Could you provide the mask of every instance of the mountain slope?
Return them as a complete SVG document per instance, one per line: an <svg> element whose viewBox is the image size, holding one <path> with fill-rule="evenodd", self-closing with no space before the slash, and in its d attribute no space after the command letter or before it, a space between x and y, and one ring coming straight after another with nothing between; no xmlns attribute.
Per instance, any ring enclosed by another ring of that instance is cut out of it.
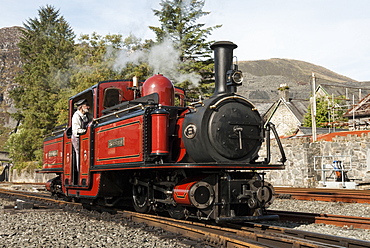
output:
<svg viewBox="0 0 370 248"><path fill-rule="evenodd" d="M12 113L16 111L13 105L13 101L9 97L9 91L15 87L14 79L17 74L21 72L21 64L20 53L19 49L17 45L19 41L22 34L19 27L10 27L6 28L1 28L0 31L0 150L2 150L10 132L14 129L17 123L15 120L10 117L9 113Z"/></svg>
<svg viewBox="0 0 370 248"><path fill-rule="evenodd" d="M280 97L278 89L281 84L286 84L289 88L289 98L305 100L308 99L311 93L311 76L313 71L315 74L317 84L328 85L345 85L349 87L357 87L360 85L364 85L362 83L329 70L321 66L302 61L289 59L281 59L273 58L275 59L252 61L243 61L239 62L239 69L243 72L244 78L243 86L238 88L238 92L255 102L273 102L279 99Z"/></svg>
<svg viewBox="0 0 370 248"><path fill-rule="evenodd" d="M335 82L339 83L350 82L357 82L350 78L340 75L325 68L321 66L316 65L306 62L297 60L287 59L280 59L274 58L274 59L254 61L243 61L239 63L240 69L255 76L264 76L268 75L283 76L288 78L292 80L292 82L299 83L307 83L308 79L311 75L313 71L317 77L327 82Z"/></svg>

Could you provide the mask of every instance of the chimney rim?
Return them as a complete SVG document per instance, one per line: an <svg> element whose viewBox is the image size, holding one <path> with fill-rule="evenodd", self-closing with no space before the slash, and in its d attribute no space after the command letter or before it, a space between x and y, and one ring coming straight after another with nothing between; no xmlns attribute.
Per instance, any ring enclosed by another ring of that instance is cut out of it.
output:
<svg viewBox="0 0 370 248"><path fill-rule="evenodd" d="M237 48L238 46L234 43L230 41L218 41L214 43L209 47L213 50L217 47L224 46L232 46L233 49Z"/></svg>

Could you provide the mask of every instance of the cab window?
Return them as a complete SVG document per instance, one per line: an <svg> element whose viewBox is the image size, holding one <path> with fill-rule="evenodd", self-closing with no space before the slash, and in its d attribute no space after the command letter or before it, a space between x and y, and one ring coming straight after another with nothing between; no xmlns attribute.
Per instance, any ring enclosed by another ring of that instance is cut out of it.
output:
<svg viewBox="0 0 370 248"><path fill-rule="evenodd" d="M105 109L108 108L112 107L122 102L122 92L120 89L114 88L106 88L104 92L104 97L103 106Z"/></svg>

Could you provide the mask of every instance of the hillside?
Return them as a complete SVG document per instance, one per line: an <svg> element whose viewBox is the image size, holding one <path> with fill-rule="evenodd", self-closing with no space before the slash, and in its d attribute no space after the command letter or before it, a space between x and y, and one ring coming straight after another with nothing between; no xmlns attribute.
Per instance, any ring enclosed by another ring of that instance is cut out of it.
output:
<svg viewBox="0 0 370 248"><path fill-rule="evenodd" d="M10 118L9 113L16 112L12 101L9 97L9 90L15 87L14 79L17 74L21 72L21 62L19 49L17 45L19 41L21 36L21 32L19 27L9 27L5 28L1 28L0 31L0 151L2 149L10 131L12 131L16 125L16 121L14 119Z"/></svg>
<svg viewBox="0 0 370 248"><path fill-rule="evenodd" d="M297 60L287 59L281 59L273 58L275 59L252 61L244 61L240 62L240 68L253 75L259 77L268 75L283 76L290 79L294 82L298 84L306 84L313 71L316 76L325 82L335 82L339 83L352 82L356 82L356 81L347 77L340 75L325 68L321 66L316 65L306 62Z"/></svg>
<svg viewBox="0 0 370 248"><path fill-rule="evenodd" d="M17 44L19 41L21 36L21 32L18 27L11 27L5 28L0 29L0 90L2 94L6 88L12 83L15 76L20 71L21 63L19 51Z"/></svg>
<svg viewBox="0 0 370 248"><path fill-rule="evenodd" d="M278 89L281 83L289 86L290 98L297 99L308 99L311 93L311 76L313 71L315 74L317 84L330 85L345 85L349 87L368 87L363 83L341 75L327 69L321 66L302 61L289 59L281 59L273 58L275 59L251 61L243 61L239 62L239 69L243 72L244 78L243 86L239 87L238 92L255 102L273 102L280 98Z"/></svg>

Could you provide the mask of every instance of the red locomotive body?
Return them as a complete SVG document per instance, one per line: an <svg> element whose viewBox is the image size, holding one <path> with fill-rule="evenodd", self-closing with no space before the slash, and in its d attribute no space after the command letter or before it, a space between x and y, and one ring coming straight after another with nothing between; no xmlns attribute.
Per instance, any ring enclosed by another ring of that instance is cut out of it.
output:
<svg viewBox="0 0 370 248"><path fill-rule="evenodd" d="M44 141L44 155L43 168L49 170L57 172L59 172L63 170L63 153L62 155L63 147L63 137L61 136L56 136L49 138Z"/></svg>
<svg viewBox="0 0 370 248"><path fill-rule="evenodd" d="M195 217L201 219L213 219L219 222L265 219L275 217L262 215L264 209L270 205L274 198L274 190L271 184L264 181L263 174L259 170L275 170L284 168L285 156L279 142L282 158L280 164L270 164L270 129L277 135L273 125L264 122L252 103L236 93L236 88L240 83L241 72L232 67L232 53L236 45L230 42L218 42L211 46L215 53L216 91L209 99L184 106L185 95L183 90L173 86L171 82L162 75L156 75L141 83L130 81L103 81L69 99L69 120L67 126L45 139L43 173L58 173L57 177L48 182L47 189L58 196L73 198L84 203L91 203L109 206L132 206L139 212L166 211L175 218ZM72 117L75 110L74 104L82 99L87 99L93 119L88 125L85 133L80 135L80 154L75 154L72 145ZM258 151L266 138L267 156L264 160L258 161ZM79 172L76 168L76 156L79 156Z"/></svg>

